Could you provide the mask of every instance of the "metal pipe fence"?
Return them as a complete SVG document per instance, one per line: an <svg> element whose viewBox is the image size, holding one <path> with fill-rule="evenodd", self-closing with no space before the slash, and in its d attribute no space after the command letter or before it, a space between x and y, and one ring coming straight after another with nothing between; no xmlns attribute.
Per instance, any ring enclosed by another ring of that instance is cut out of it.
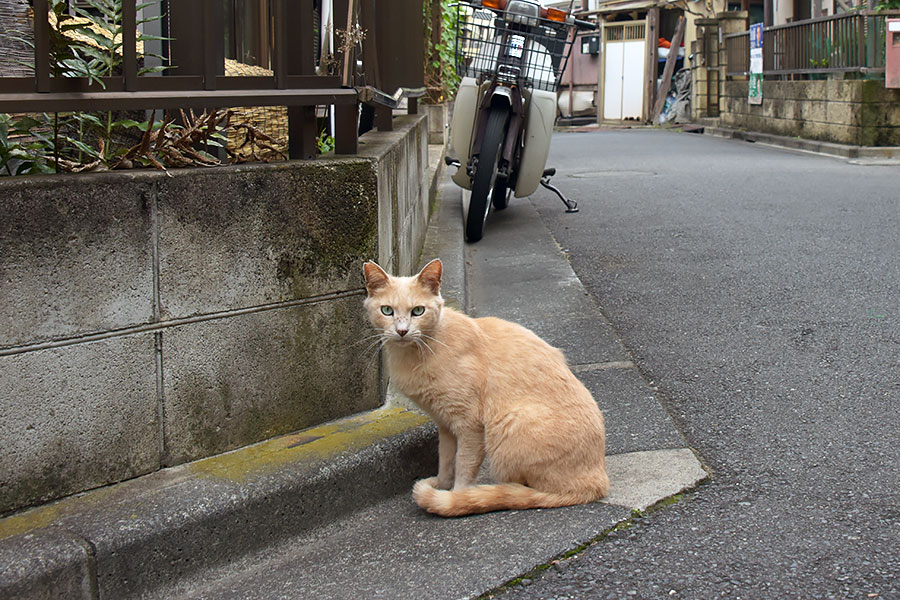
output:
<svg viewBox="0 0 900 600"><path fill-rule="evenodd" d="M864 10L799 21L783 25L767 27L763 29L763 75L790 76L824 73L845 73L878 74L884 72L885 36L885 21L887 17L900 16L900 11L873 12ZM725 35L727 66L727 75L732 76L748 75L750 66L749 31Z"/></svg>

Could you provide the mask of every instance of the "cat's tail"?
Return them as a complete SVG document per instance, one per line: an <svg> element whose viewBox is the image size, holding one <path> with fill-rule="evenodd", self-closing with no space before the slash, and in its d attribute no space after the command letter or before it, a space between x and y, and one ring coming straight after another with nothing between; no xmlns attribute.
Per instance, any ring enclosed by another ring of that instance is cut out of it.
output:
<svg viewBox="0 0 900 600"><path fill-rule="evenodd" d="M446 517L454 517L503 510L520 510L536 508L551 508L575 505L594 501L607 494L604 488L591 491L554 493L540 491L530 487L516 483L478 485L458 490L440 490L435 488L425 480L419 480L413 488L413 498L420 507L431 513Z"/></svg>

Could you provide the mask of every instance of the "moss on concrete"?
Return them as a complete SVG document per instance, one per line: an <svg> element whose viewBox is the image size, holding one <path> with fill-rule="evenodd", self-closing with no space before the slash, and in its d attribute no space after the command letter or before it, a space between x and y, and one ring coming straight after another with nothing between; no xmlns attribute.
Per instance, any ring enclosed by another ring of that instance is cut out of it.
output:
<svg viewBox="0 0 900 600"><path fill-rule="evenodd" d="M429 419L420 413L398 408L383 408L267 441L232 452L204 459L179 467L178 477L209 477L242 483L267 476L281 468L293 465L298 469L329 462L346 453L350 453L427 423ZM68 516L118 505L125 501L139 497L142 483L153 488L152 479L161 475L162 485L172 475L152 474L147 482L136 480L121 485L102 488L69 497L54 503L31 509L0 519L0 540L17 535L22 535L59 524Z"/></svg>
<svg viewBox="0 0 900 600"><path fill-rule="evenodd" d="M267 474L288 463L304 463L325 461L335 458L343 453L353 451L428 422L428 418L420 413L398 408L384 408L372 412L354 416L332 423L315 427L266 441L239 451L203 459L188 465L189 472L240 482Z"/></svg>

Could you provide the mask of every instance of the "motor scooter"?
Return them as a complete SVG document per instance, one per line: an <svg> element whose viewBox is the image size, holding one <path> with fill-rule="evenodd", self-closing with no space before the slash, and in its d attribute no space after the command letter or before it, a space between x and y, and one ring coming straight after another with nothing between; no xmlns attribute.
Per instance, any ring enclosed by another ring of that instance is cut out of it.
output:
<svg viewBox="0 0 900 600"><path fill-rule="evenodd" d="M481 239L491 205L496 210L506 209L511 195L520 198L533 194L540 184L557 194L569 212L577 212L577 203L567 199L550 181L556 169L545 169L557 108L557 86L570 54L576 28L595 29L594 23L576 19L565 11L543 7L537 0L464 0L457 5L457 67L461 80L455 102L450 128L450 141L453 155L446 157L446 164L459 167L451 179L459 186L472 191L464 224L466 238L471 244Z"/></svg>

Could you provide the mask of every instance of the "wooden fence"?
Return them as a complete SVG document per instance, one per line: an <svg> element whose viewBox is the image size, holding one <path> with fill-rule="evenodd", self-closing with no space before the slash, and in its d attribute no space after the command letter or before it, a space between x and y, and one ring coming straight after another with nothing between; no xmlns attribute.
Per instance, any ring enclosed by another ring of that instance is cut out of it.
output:
<svg viewBox="0 0 900 600"><path fill-rule="evenodd" d="M84 77L52 76L50 8L49 0L33 1L34 76L0 77L0 113L134 110L141 109L222 108L256 106L286 106L288 110L289 150L290 158L315 158L317 130L315 106L332 104L335 108L335 151L339 154L357 153L359 102L392 97L378 92L379 73L406 86L421 85L423 53L421 5L412 0L399 0L389 18L378 16L374 0L333 0L335 29L349 23L359 23L366 36L348 62L361 63L360 71L370 75L361 82L346 76L326 76L316 75L314 0L268 0L272 28L270 41L272 76L224 77L223 60L224 35L221 0L164 1L171 47L170 67L164 76L139 76L137 41L137 0L122 1L122 74L103 78L103 85ZM379 129L390 122L390 107L375 112ZM400 39L410 53L400 53L390 46ZM410 112L415 112L415 99L410 101Z"/></svg>

